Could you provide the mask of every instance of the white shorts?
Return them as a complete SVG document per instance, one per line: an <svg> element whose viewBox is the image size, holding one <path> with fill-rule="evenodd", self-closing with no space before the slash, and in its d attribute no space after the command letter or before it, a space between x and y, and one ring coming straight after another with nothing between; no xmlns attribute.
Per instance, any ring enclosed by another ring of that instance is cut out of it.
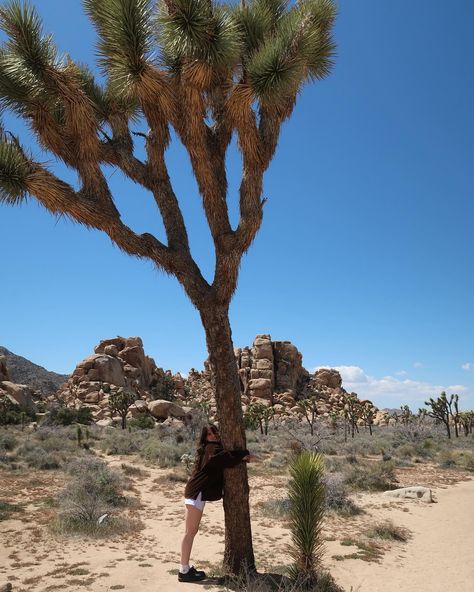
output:
<svg viewBox="0 0 474 592"><path fill-rule="evenodd" d="M190 505L195 507L202 512L204 508L206 502L202 500L202 492L199 492L199 493L196 499L186 498L185 501L185 505Z"/></svg>

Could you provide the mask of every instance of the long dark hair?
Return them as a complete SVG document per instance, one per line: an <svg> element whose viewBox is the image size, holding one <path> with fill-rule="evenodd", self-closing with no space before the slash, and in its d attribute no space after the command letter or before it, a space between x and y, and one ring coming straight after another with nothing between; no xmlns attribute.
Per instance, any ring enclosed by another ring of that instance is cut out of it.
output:
<svg viewBox="0 0 474 592"><path fill-rule="evenodd" d="M217 427L213 424L209 423L209 424L203 426L198 442L198 446L195 459L196 466L199 471L201 463L204 454L205 448L207 441L208 429L213 433L218 435L219 431Z"/></svg>

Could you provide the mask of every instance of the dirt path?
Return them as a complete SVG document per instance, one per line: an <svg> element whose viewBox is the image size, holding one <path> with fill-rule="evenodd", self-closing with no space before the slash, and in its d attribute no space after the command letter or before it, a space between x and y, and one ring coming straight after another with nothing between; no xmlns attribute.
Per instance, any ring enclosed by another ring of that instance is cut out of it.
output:
<svg viewBox="0 0 474 592"><path fill-rule="evenodd" d="M135 458L114 456L106 458L109 465L119 467L122 462L142 467L147 476L134 478L134 494L140 501L141 507L135 510L135 517L143 522L144 529L107 540L63 539L51 535L47 525L55 511L45 508L44 498L55 494L63 485L63 474L35 473L23 481L12 482L0 479L0 496L19 502L29 499L25 514L0 523L0 585L11 580L14 592L41 592L68 591L108 592L112 590L125 590L129 592L192 592L203 587L190 584L178 584L175 570L179 561L179 548L183 530L183 483L170 481L166 476L170 471L141 465ZM352 589L359 592L472 592L474 579L474 479L445 487L434 487L437 504L425 504L417 500L391 501L379 494L362 494L357 501L368 512L354 519L331 519L325 528L326 544L325 565L347 592ZM285 477L253 475L251 479L252 522L254 546L259 571L273 570L289 561L285 546L289 541L289 530L275 517L264 517L255 506L260 502L285 496ZM386 518L411 530L412 538L406 543L390 543L379 564L352 559L334 560L333 555L352 553L354 548L340 545L341 538L350 535L355 539L363 528L377 520ZM192 560L197 567L206 569L221 562L224 548L223 510L221 501L206 505L201 528L194 547ZM206 585L206 590L216 592L222 588Z"/></svg>
<svg viewBox="0 0 474 592"><path fill-rule="evenodd" d="M437 503L433 504L414 503L409 499L391 509L390 517L395 524L407 527L412 533L412 538L406 543L394 545L384 556L380 564L369 563L359 560L350 559L331 564L331 571L339 583L349 591L351 587L360 592L446 592L450 591L467 592L474 590L474 479L451 485L444 489L435 489Z"/></svg>

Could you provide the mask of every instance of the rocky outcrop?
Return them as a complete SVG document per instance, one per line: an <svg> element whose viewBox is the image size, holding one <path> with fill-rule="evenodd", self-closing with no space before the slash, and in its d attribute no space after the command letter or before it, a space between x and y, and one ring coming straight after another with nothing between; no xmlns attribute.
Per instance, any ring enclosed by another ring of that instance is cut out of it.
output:
<svg viewBox="0 0 474 592"><path fill-rule="evenodd" d="M328 368L321 368L316 371L313 377L314 384L319 385L333 389L337 389L342 387L342 378L340 374L337 370Z"/></svg>
<svg viewBox="0 0 474 592"><path fill-rule="evenodd" d="M302 355L290 341L272 341L270 335L263 334L256 336L251 348L247 347L235 350L236 360L240 377L243 396L265 399L273 403L274 393L286 392L290 391L296 396L302 385L307 372L302 368Z"/></svg>
<svg viewBox="0 0 474 592"><path fill-rule="evenodd" d="M16 384L9 381L2 381L0 384L0 393L6 395L8 399L15 404L29 411L33 411L35 407L33 397L34 392L29 386L25 385Z"/></svg>
<svg viewBox="0 0 474 592"><path fill-rule="evenodd" d="M153 400L148 403L148 408L150 412L155 418L160 419L165 419L171 417L181 419L185 417L186 413L184 409L178 405L172 402L164 400Z"/></svg>
<svg viewBox="0 0 474 592"><path fill-rule="evenodd" d="M129 410L128 417L134 417L147 413L159 420L165 420L170 417L182 420L185 423L193 420L192 415L176 403L158 398L161 392L160 385L174 386L174 396L186 397L186 384L181 375L172 376L170 372L156 366L155 361L145 354L141 338L137 337L119 337L103 340L94 349L94 353L78 363L69 379L60 389L57 395L69 405L77 408L85 406L90 408L94 419L98 425L107 426L118 417L113 417L108 403L111 395L125 391L133 393L137 398Z"/></svg>
<svg viewBox="0 0 474 592"><path fill-rule="evenodd" d="M91 407L93 419L100 425L109 425L113 419L108 404L110 396L125 390L134 394L136 399L129 411L129 417L137 417L145 412L159 421L168 421L169 425L188 424L196 421L195 413L206 415L211 421L216 419L216 408L213 375L209 360L205 360L203 372L191 369L186 379L179 374L174 375L157 367L153 359L145 354L142 341L139 337L117 337L101 341L94 349L94 353L78 364L68 381L61 389L60 395L69 405L77 407L86 406ZM311 374L302 366L302 355L290 341L273 341L268 333L256 336L252 346L235 349L235 358L241 385L241 400L244 413L254 403L272 407L276 416L283 420L290 416L303 417L303 411L298 402L314 395L317 400L317 414L330 420L342 415L349 395L355 395L344 390L340 373L336 369L322 368ZM385 415L374 408L375 423L383 424L387 419ZM171 386L173 401L168 401ZM190 401L194 409L189 408Z"/></svg>
<svg viewBox="0 0 474 592"><path fill-rule="evenodd" d="M51 372L21 356L15 354L5 348L0 346L0 357L4 357L8 371L8 376L3 378L1 367L0 370L0 381L5 380L9 380L14 383L27 385L37 393L46 395L56 392L60 386L68 379L68 375L64 375Z"/></svg>
<svg viewBox="0 0 474 592"><path fill-rule="evenodd" d="M7 360L6 356L2 355L0 357L0 382L5 381L10 381L10 378L7 366Z"/></svg>

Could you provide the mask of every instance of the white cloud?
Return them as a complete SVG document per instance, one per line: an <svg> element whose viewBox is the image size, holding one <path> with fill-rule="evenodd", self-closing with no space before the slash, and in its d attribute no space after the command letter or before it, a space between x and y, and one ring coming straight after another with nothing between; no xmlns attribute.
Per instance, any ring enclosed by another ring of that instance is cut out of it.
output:
<svg viewBox="0 0 474 592"><path fill-rule="evenodd" d="M413 410L424 405L424 401L431 397L437 397L444 390L447 394L456 393L460 395L460 408L472 408L474 404L474 395L466 385L445 385L413 380L391 376L375 377L368 374L361 368L357 366L320 366L313 369L313 372L319 368L333 368L339 371L343 380L343 386L348 392L355 391L361 399L370 399L378 408L391 407L398 407L403 404L408 404Z"/></svg>
<svg viewBox="0 0 474 592"><path fill-rule="evenodd" d="M467 371L474 371L474 364L469 362L462 364L461 368Z"/></svg>
<svg viewBox="0 0 474 592"><path fill-rule="evenodd" d="M405 376L409 373L405 370L401 370L396 372L395 371L395 375L400 376Z"/></svg>
<svg viewBox="0 0 474 592"><path fill-rule="evenodd" d="M418 361L416 362L414 362L413 367L416 368L423 368L424 366L424 364Z"/></svg>

